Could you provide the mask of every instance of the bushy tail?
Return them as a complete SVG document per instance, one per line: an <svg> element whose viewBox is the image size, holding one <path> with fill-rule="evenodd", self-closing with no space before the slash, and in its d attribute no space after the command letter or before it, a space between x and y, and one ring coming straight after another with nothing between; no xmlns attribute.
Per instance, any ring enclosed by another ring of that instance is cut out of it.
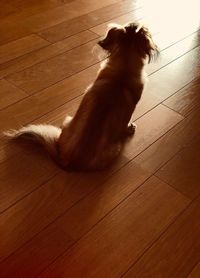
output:
<svg viewBox="0 0 200 278"><path fill-rule="evenodd" d="M53 159L57 161L58 156L57 143L58 139L60 136L61 132L61 128L56 127L51 125L45 125L42 124L38 125L29 125L18 130L13 129L3 133L5 136L10 138L11 139L15 139L22 138L26 139L26 138L34 141L43 146Z"/></svg>

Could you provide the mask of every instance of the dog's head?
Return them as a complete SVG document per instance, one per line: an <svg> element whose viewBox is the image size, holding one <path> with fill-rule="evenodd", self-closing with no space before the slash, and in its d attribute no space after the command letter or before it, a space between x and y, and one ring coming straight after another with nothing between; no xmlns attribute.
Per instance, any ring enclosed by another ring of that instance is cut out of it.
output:
<svg viewBox="0 0 200 278"><path fill-rule="evenodd" d="M112 24L105 37L97 43L103 48L103 49L107 51L112 55L113 53L117 53L122 51L126 53L132 51L136 50L137 51L139 56L143 58L144 58L148 57L149 61L149 63L154 56L154 55L158 53L158 49L156 45L153 41L152 37L148 29L148 28L137 23L130 23L124 26L123 26L115 24Z"/></svg>

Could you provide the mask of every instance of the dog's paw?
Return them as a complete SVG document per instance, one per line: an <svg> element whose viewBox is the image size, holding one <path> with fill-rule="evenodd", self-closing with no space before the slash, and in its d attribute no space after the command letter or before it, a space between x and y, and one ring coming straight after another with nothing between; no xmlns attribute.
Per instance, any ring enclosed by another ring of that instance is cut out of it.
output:
<svg viewBox="0 0 200 278"><path fill-rule="evenodd" d="M67 126L71 121L73 117L68 115L67 115L64 120L61 126L61 128L63 128Z"/></svg>
<svg viewBox="0 0 200 278"><path fill-rule="evenodd" d="M134 134L137 127L138 126L134 123L129 123L127 129L127 134L129 135L133 135Z"/></svg>

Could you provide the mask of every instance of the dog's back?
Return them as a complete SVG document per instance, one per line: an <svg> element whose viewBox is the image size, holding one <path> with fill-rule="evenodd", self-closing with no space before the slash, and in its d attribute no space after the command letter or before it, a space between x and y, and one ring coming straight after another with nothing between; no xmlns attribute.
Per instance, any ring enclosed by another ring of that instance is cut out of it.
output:
<svg viewBox="0 0 200 278"><path fill-rule="evenodd" d="M97 79L93 85L85 95L77 112L70 124L65 128L63 130L58 143L62 161L63 161L65 167L79 169L103 168L113 160L118 155L124 140L125 127L127 126L133 111L137 102L133 92L127 85L121 76L117 76L111 79Z"/></svg>

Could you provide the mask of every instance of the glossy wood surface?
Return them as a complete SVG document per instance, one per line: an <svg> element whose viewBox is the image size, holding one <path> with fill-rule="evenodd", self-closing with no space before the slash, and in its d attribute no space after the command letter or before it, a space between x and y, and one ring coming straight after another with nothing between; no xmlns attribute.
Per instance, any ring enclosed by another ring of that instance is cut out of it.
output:
<svg viewBox="0 0 200 278"><path fill-rule="evenodd" d="M91 173L72 173L61 170L50 160L40 148L24 142L20 144L9 144L1 135L0 144L0 277L6 278L49 277L76 277L114 278L123 277L187 277L196 278L200 277L200 111L200 1L112 0L43 0L39 1L11 0L1 0L0 8L0 131L31 123L52 123L60 126L66 114L74 114L83 96L85 88L94 80L101 61L105 58L104 52L96 46L98 39L106 33L108 23L113 22L121 24L136 20L144 22L149 26L160 49L160 56L155 62L147 66L148 82L133 117L138 127L134 136L127 144L122 155L111 168L101 172Z"/></svg>

